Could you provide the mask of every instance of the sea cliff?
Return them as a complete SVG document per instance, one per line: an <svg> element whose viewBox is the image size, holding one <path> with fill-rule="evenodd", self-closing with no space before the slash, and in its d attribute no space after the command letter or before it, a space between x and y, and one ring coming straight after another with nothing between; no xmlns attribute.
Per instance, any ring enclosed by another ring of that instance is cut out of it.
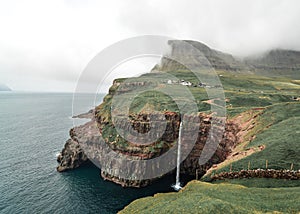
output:
<svg viewBox="0 0 300 214"><path fill-rule="evenodd" d="M268 60L256 59L239 60L230 55L212 49L200 43L192 41L186 41L203 53L200 57L190 53L180 41L170 41L171 49L171 55L182 56L183 61L190 67L194 66L205 57L205 63L209 63L212 68L218 70L226 95L227 115L224 126L217 127L212 136L221 134L221 139L211 158L205 164L200 166L198 161L208 137L212 124L212 118L222 121L222 117L211 111L210 106L218 106L222 99L210 99L205 91L214 88L220 88L220 86L199 82L195 75L183 66L171 60L167 57L163 57L160 63L153 68L152 72L138 77L126 79L115 79L102 103L89 113L91 121L81 126L75 127L70 131L70 137L58 158L59 165L56 169L60 172L79 167L90 160L101 167L101 177L126 187L141 187L149 184L155 179L134 179L141 171L137 170L129 171L132 173L131 180L119 177L119 169L113 168L110 164L102 165L98 161L108 159L105 154L109 154L109 150L135 160L151 160L169 151L177 143L179 131L179 125L184 115L194 129L190 129L191 136L196 134L196 141L191 151L181 164L180 173L195 176L197 171L199 177L228 158L239 144L244 143L240 150L255 138L256 134L269 127L274 123L271 116L263 121L256 122L260 113L264 111L265 107L284 103L297 102L298 87L296 78L290 84L289 79L270 79L266 76L255 76L261 73L262 64L268 66L269 59L274 59L274 53L269 54ZM120 128L125 132L130 132L131 129L141 134L148 133L151 129L151 121L157 125L158 130L164 130L163 135L150 144L144 145L127 140L117 131L116 127ZM159 91L170 86L170 91L180 94L186 87L193 94L198 112L182 114L176 104L178 100L189 104L192 100L188 97L179 97L174 101ZM119 96L126 100L132 99L128 115L121 109L114 109L114 96ZM293 76L298 68L298 61L294 60L292 64L285 64L285 76ZM299 53L286 54L287 52L277 51L275 56L286 60L287 55L293 58ZM271 70L267 70L264 74L275 75L280 68L275 63ZM166 79L165 73L171 74L177 81L170 79ZM166 126L161 125L158 118L164 118ZM248 111L250 116L245 121L238 118L244 118ZM112 113L119 115L116 120L112 120ZM143 91L136 97L135 89ZM120 165L120 169L126 169L127 166ZM184 137L183 141L189 141L188 137ZM180 83L191 83L187 86Z"/></svg>
<svg viewBox="0 0 300 214"><path fill-rule="evenodd" d="M94 110L92 116L91 121L83 125L70 130L70 138L66 143L64 148L58 158L59 165L56 169L60 172L76 168L88 162L88 157L84 151L90 151L91 158L96 161L105 157L98 157L102 153L102 148L99 148L99 138L103 139L106 146L117 153L141 160L148 160L160 156L169 150L178 141L179 127L181 119L180 113L168 111L153 113L131 113L129 118L125 117L121 117L113 124L110 111L111 99L117 91L116 88L123 84L119 81L114 81L109 93L104 99L103 103ZM197 125L192 125L193 121L200 121L199 129L191 131L197 134L197 139L192 150L185 160L181 164L181 173L183 174L195 176L197 171L198 176L204 175L209 168L225 160L227 156L231 154L232 150L241 142L247 127L242 129L242 124L237 121L230 119L226 120L225 130L222 134L222 139L213 155L207 163L200 166L198 162L199 158L207 140L211 126L212 115L207 113L200 112L196 115L184 115L192 127ZM115 126L117 125L126 131L132 128L140 133L147 133L151 124L149 119L151 115L152 122L159 118L164 117L166 120L165 132L159 140L148 145L137 145L122 138L116 131ZM104 179L112 181L126 187L140 187L148 185L155 179L139 180L126 180L115 175L114 171L106 170L104 166L101 170L101 175ZM221 129L213 134L219 134L221 130ZM190 140L186 138L182 140Z"/></svg>

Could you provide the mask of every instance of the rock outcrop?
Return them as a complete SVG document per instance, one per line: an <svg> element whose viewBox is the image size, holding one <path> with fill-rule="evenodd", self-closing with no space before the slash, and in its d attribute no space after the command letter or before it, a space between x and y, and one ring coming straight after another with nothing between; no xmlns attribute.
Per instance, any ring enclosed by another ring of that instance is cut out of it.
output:
<svg viewBox="0 0 300 214"><path fill-rule="evenodd" d="M68 170L77 168L81 166L90 162L87 156L84 152L81 145L79 143L74 137L74 129L76 129L77 128L72 128L69 133L71 138L67 140L62 151L58 154L57 159L58 164L59 162L59 166L57 167L57 171L60 172L66 171ZM74 118L89 119L93 120L94 116L94 110L90 110L89 112L75 116L72 117Z"/></svg>
<svg viewBox="0 0 300 214"><path fill-rule="evenodd" d="M62 152L58 155L57 160L59 164L58 168L57 166L57 171L60 172L62 172L68 170L77 168L90 161L88 159L87 157L79 144L79 143L71 139L68 139L66 143Z"/></svg>

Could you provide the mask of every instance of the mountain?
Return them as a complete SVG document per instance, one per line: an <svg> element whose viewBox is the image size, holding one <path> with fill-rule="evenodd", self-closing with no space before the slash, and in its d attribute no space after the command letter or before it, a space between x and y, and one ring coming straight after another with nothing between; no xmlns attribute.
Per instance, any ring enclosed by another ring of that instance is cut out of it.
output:
<svg viewBox="0 0 300 214"><path fill-rule="evenodd" d="M255 57L249 57L244 60L245 64L255 70L256 73L260 73L266 75L266 74L279 76L278 75L288 76L294 78L298 77L299 79L300 67L300 52L298 51L278 49L276 49L267 52L261 56Z"/></svg>
<svg viewBox="0 0 300 214"><path fill-rule="evenodd" d="M0 84L0 91L12 91L9 87L3 84Z"/></svg>
<svg viewBox="0 0 300 214"><path fill-rule="evenodd" d="M166 71L183 70L188 68L170 58L179 59L187 66L192 68L197 66L210 67L214 68L215 70L236 72L245 73L253 73L268 76L283 76L290 77L294 79L299 79L300 73L300 52L298 51L278 49L271 50L260 56L253 56L243 59L239 59L230 54L215 50L200 42L188 40L170 40L168 43L171 49L170 53L162 58L161 62L152 69L155 71ZM195 51L194 47L200 51Z"/></svg>
<svg viewBox="0 0 300 214"><path fill-rule="evenodd" d="M161 64L156 66L154 70L158 70L169 71L181 69L185 68L184 66L177 62L167 57L171 56L183 62L190 67L199 66L199 64L203 66L212 66L215 70L238 71L244 71L249 70L246 64L242 61L235 58L231 55L217 50L212 49L206 45L200 42L188 40L170 40L168 43L171 49L171 53L168 55L162 58ZM198 48L199 52L194 50Z"/></svg>

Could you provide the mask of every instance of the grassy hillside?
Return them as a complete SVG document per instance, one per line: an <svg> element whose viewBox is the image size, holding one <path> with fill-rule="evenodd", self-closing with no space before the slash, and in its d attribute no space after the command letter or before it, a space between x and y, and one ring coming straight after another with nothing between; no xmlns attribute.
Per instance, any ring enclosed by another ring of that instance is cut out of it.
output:
<svg viewBox="0 0 300 214"><path fill-rule="evenodd" d="M295 97L299 96L300 92L300 85L296 82L299 80L294 80L287 78L270 78L253 74L235 73L218 71L220 81L221 81L227 101L227 114L232 117L250 108L270 106L277 103L288 102L293 102ZM122 93L122 98L120 101L131 99L132 101L130 108L131 113L135 113L143 111L173 111L177 112L178 108L175 102L176 98L186 100L186 102L190 102L190 97L183 96L187 94L182 89L187 88L191 93L195 99L198 106L198 111L209 111L211 106L205 102L209 99L205 88L201 87L198 87L199 81L192 72L185 70L177 70L168 73L178 80L183 80L191 82L193 86L188 87L176 84L170 85L166 83L167 79L166 75L162 73L149 73L137 78L131 78L129 82L137 82L146 81L152 83L148 87L144 86L142 89L145 91L137 94L137 92L134 88L139 89L142 87L135 87L134 86L132 92L130 87L125 93ZM121 88L114 85L110 89L110 93L104 98L104 102L100 109L102 113L110 110L111 100L115 92ZM175 99L168 96L165 92L166 92L176 95ZM125 79L120 79L119 82L125 81ZM125 87L121 87L124 91Z"/></svg>
<svg viewBox="0 0 300 214"><path fill-rule="evenodd" d="M262 145L266 148L261 151L257 152L240 160L234 162L230 162L225 166L216 170L212 171L212 174L230 170L230 165L232 166L232 170L237 171L243 169L247 170L250 161L250 169L266 168L266 159L268 162L268 168L277 169L290 169L292 163L295 170L300 169L300 149L299 145L300 133L300 125L299 121L300 117L300 104L298 103L281 103L267 107L259 117L256 128L257 131L256 138L239 151L241 152L250 148L255 148ZM284 186L287 185L283 182L279 182L269 179L269 183L265 186ZM264 186L260 181L265 182L263 179L258 179L250 186ZM237 183L245 184L246 182L238 179L232 182ZM288 184L291 185L300 185L299 181L294 181L296 184ZM203 179L207 180L210 175L208 175Z"/></svg>
<svg viewBox="0 0 300 214"><path fill-rule="evenodd" d="M300 169L300 122L300 103L297 99L300 95L300 86L297 79L292 79L285 77L269 77L252 74L224 72L218 71L225 92L228 118L234 119L242 115L241 113L250 111L259 112L258 116L255 120L255 126L245 137L256 136L252 141L246 141L237 147L237 151L242 152L252 148L265 147L262 151L258 151L237 161L229 162L211 173L217 173L229 170L231 164L233 170L247 169L249 161L252 169L265 168L268 159L268 168L281 169L289 169L292 162L294 169ZM236 179L221 181L214 181L215 184L196 181L192 181L179 193L158 194L153 197L149 197L137 200L124 209L121 213L250 213L271 212L300 213L299 203L300 197L300 180L286 180L259 178L251 179ZM200 111L209 111L210 107L206 106L207 96L204 88L190 87L189 89L196 99ZM196 84L195 76L187 71L173 71L172 74ZM140 99L139 106L153 99L149 96L146 100ZM208 175L202 180L209 181L210 175ZM250 113L244 119L248 121Z"/></svg>
<svg viewBox="0 0 300 214"><path fill-rule="evenodd" d="M229 158L212 169L202 180L210 181L210 175L231 170L238 171L250 167L252 169L265 168L267 159L269 169L289 169L293 163L293 169L300 170L300 85L299 60L300 52L282 51L274 51L259 59L250 59L243 62L234 59L229 55L223 54L210 49L206 46L191 41L192 45L202 51L215 69L222 84L226 100L227 117L242 125L249 123L242 128L245 133L244 140L234 150L232 154L237 154L238 158ZM135 201L125 208L121 213L252 213L271 212L300 213L300 180L286 180L258 178L250 179L236 179L210 182L191 181L180 193L172 193L160 194ZM139 94L132 90L130 83L124 88L114 85L105 99L106 102L99 107L99 112L106 117L109 122L112 99L115 92L121 89L123 99L118 100L121 104L124 100L131 100L130 113L161 111L180 111L176 104L176 98L187 103L191 102L189 96L179 96L171 97L165 94L164 89L179 95L183 95L182 91L186 89L192 94L195 99L199 112L211 113L211 105L219 106L220 99L209 100L206 89L211 88L220 88L219 83L200 83L199 79L182 65L163 58L160 64L154 67L153 72L137 78L131 78L131 83L155 80L149 85L149 89ZM177 42L173 43L172 55L181 55L188 66L198 65L202 58L190 54L184 45ZM200 77L208 82L210 78L216 78L211 72L207 72ZM187 81L192 84L187 87L179 84ZM147 84L141 83L146 90Z"/></svg>
<svg viewBox="0 0 300 214"><path fill-rule="evenodd" d="M149 197L136 200L119 213L152 213L150 214L159 213L250 213L273 212L296 213L300 212L300 205L298 202L300 198L300 187L286 188L249 188L240 185L226 184L213 184L197 181L191 181L184 189L178 193L173 193L157 194L153 197Z"/></svg>

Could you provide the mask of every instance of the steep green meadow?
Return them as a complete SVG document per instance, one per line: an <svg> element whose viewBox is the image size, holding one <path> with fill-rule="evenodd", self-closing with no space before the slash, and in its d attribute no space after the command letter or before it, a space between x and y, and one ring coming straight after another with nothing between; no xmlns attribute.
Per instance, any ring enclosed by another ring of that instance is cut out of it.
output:
<svg viewBox="0 0 300 214"><path fill-rule="evenodd" d="M300 210L300 204L298 203L300 198L300 187L280 188L249 188L240 185L226 184L210 184L205 182L195 181L191 181L179 193L171 193L157 194L152 197L148 197L136 200L119 213L147 213L151 214L158 213L220 213L273 213L277 212L288 213L298 213Z"/></svg>

